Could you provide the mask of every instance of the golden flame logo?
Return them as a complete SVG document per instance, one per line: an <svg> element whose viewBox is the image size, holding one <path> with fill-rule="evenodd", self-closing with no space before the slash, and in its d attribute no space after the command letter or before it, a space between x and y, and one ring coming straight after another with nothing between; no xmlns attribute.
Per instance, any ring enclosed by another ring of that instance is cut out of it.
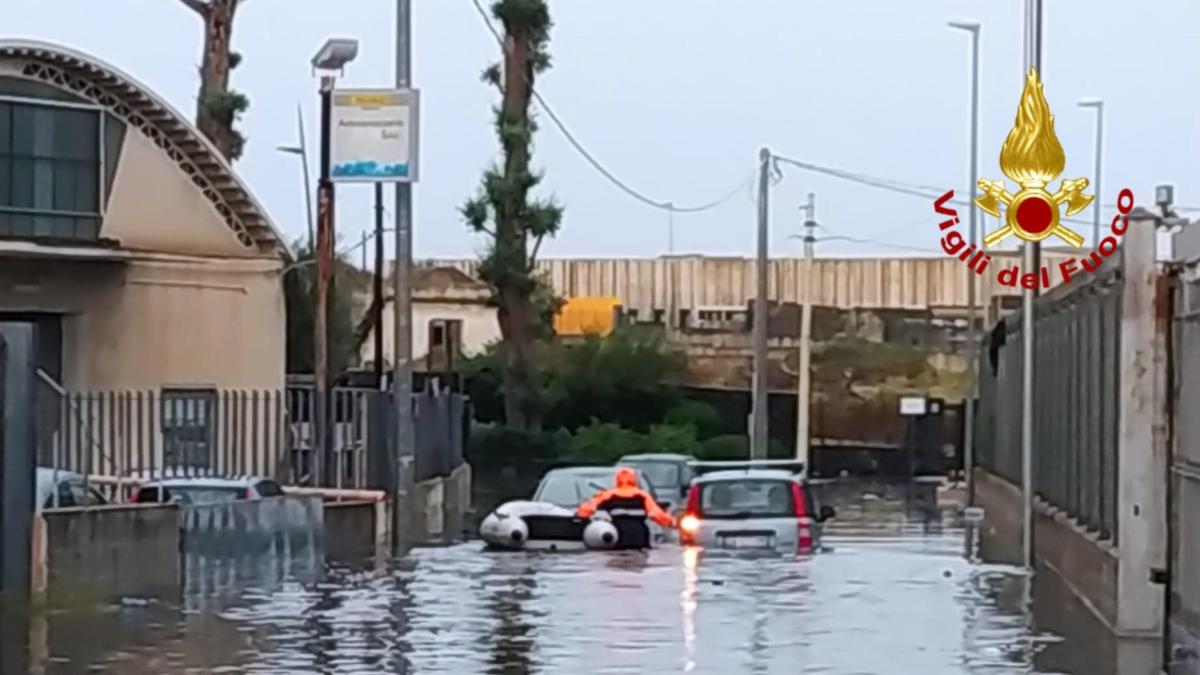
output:
<svg viewBox="0 0 1200 675"><path fill-rule="evenodd" d="M1023 188L1014 195L1008 192L1002 180L979 179L978 187L984 194L975 200L980 209L999 218L1003 207L1005 224L984 238L984 245L990 249L1012 234L1028 242L1040 241L1054 234L1073 247L1081 247L1084 241L1081 236L1063 225L1060 220L1059 205L1067 204L1067 216L1085 209L1094 197L1082 194L1089 184L1087 178L1065 179L1057 192L1050 194L1045 187L1061 174L1065 166L1064 150L1054 131L1054 120L1036 70L1031 68L1025 82L1014 125L1000 151L1000 165L1002 172Z"/></svg>

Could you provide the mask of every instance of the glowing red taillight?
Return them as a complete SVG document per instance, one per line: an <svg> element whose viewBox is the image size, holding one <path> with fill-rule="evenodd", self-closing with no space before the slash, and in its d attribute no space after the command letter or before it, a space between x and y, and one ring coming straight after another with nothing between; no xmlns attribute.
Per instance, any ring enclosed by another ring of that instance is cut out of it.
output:
<svg viewBox="0 0 1200 675"><path fill-rule="evenodd" d="M689 490L685 510L686 514L698 517L700 513L700 486L696 485L692 485Z"/></svg>
<svg viewBox="0 0 1200 675"><path fill-rule="evenodd" d="M798 534L797 545L800 553L809 553L813 550L812 521L807 512L804 492L799 483L793 482L791 486L794 514L797 519L797 530Z"/></svg>
<svg viewBox="0 0 1200 675"><path fill-rule="evenodd" d="M141 489L140 487L133 487L131 491L130 496L129 503L138 503L138 499Z"/></svg>
<svg viewBox="0 0 1200 675"><path fill-rule="evenodd" d="M687 545L695 544L695 533L699 526L700 508L700 486L696 485L692 485L689 490L685 509L685 513L680 520L680 540L682 544Z"/></svg>

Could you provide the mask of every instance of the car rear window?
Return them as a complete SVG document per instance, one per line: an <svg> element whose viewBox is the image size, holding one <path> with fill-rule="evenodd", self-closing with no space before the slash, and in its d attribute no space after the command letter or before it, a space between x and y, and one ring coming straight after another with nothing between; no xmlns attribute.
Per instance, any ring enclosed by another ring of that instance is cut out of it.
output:
<svg viewBox="0 0 1200 675"><path fill-rule="evenodd" d="M792 483L785 480L748 479L725 480L704 484L701 489L700 498L701 516L711 518L791 517L795 514L792 491Z"/></svg>
<svg viewBox="0 0 1200 675"><path fill-rule="evenodd" d="M210 504L236 501L244 498L247 490L241 487L174 486L169 489L170 497L187 504Z"/></svg>
<svg viewBox="0 0 1200 675"><path fill-rule="evenodd" d="M627 466L638 470L653 487L675 487L677 491L680 484L680 469L678 464L672 462L652 461L632 461L622 463L623 466Z"/></svg>

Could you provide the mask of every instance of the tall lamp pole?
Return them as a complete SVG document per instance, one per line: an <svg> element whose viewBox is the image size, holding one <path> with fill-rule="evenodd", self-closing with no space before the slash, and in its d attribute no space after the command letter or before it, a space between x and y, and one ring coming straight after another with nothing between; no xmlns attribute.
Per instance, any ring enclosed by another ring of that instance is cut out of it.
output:
<svg viewBox="0 0 1200 675"><path fill-rule="evenodd" d="M1034 417L1033 394L1035 311L1034 305L1035 290L1025 289L1023 295L1022 350L1023 354L1021 436L1022 494L1023 507L1022 534L1023 561L1026 568L1033 569L1035 565L1033 495L1034 491L1033 460L1033 439ZM1036 68L1043 82L1044 78L1041 59L1042 49L1042 0L1025 0L1025 61L1021 79L1027 77L1031 68ZM1023 266L1028 272L1036 273L1040 264L1040 245L1035 242L1025 242Z"/></svg>
<svg viewBox="0 0 1200 675"><path fill-rule="evenodd" d="M328 323L335 260L334 187L330 173L332 106L335 75L357 56L358 41L349 39L328 39L312 60L312 68L322 73L320 90L321 106L320 178L318 188L318 208L316 254L318 271L314 328L314 386L317 409L316 419L317 443L317 465L314 471L318 484L322 480L328 457L330 436L329 411L329 334Z"/></svg>
<svg viewBox="0 0 1200 675"><path fill-rule="evenodd" d="M1096 131L1094 149L1094 159L1095 163L1094 176L1094 192L1096 196L1093 206L1093 234L1092 243L1093 247L1098 246L1100 239L1101 213L1101 189L1103 128L1104 108L1103 99L1084 99L1077 104L1081 107L1094 109L1096 113Z"/></svg>
<svg viewBox="0 0 1200 675"><path fill-rule="evenodd" d="M413 483L413 463L415 455L415 436L412 397L412 297L411 281L412 249L412 185L408 182L397 182L395 195L396 203L395 269L393 275L393 402L396 414L396 473L395 499L393 507L393 551L400 555L406 545L408 508L408 495ZM395 84L398 89L408 89L411 85L412 32L411 27L411 0L396 0Z"/></svg>
<svg viewBox="0 0 1200 675"><path fill-rule="evenodd" d="M978 380L977 281L975 273L967 273L968 301L968 334L969 384L964 423L964 473L967 485L967 506L973 506L975 501L974 477L975 449L974 409L978 394ZM953 29L964 31L971 35L971 48L970 159L968 184L970 188L969 221L969 245L976 246L978 236L978 208L975 202L977 196L979 131L979 47L981 27L978 22L952 21L947 24Z"/></svg>
<svg viewBox="0 0 1200 675"><path fill-rule="evenodd" d="M300 156L303 174L302 183L305 200L307 228L307 241L309 250L313 251L314 241L314 215L312 202L311 175L309 168L306 138L305 134L302 107L298 104L297 109L299 141L298 146L277 146L278 151L285 153Z"/></svg>

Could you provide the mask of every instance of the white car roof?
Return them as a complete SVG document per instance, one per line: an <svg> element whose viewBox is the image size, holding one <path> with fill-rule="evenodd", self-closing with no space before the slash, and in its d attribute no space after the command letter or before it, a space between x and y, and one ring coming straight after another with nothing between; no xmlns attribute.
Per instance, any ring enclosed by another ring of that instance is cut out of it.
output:
<svg viewBox="0 0 1200 675"><path fill-rule="evenodd" d="M752 469L748 470L725 470L706 473L695 479L696 483L703 483L732 480L782 480L799 481L802 477L795 473L779 469Z"/></svg>
<svg viewBox="0 0 1200 675"><path fill-rule="evenodd" d="M255 476L216 477L206 476L169 476L144 480L142 486L184 487L215 488L242 488L251 487L259 482L266 480L274 482L271 478Z"/></svg>

